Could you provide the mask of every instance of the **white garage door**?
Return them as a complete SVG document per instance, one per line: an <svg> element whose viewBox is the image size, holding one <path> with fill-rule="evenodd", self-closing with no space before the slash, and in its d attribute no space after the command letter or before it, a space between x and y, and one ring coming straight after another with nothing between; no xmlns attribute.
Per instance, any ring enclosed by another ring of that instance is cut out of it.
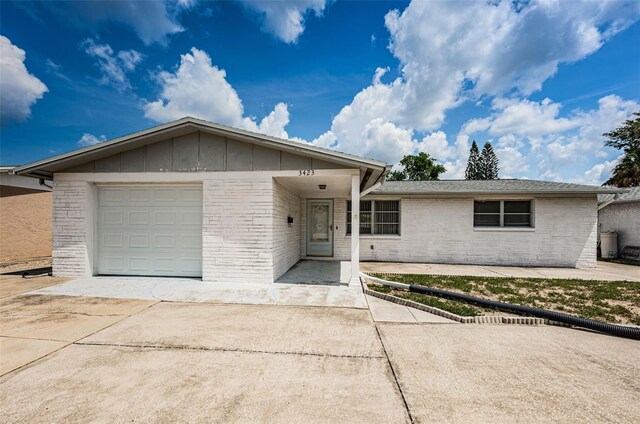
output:
<svg viewBox="0 0 640 424"><path fill-rule="evenodd" d="M106 186L98 187L98 241L97 252L98 274L119 275L177 276L191 276L198 277L202 275L202 186L168 186Z"/></svg>

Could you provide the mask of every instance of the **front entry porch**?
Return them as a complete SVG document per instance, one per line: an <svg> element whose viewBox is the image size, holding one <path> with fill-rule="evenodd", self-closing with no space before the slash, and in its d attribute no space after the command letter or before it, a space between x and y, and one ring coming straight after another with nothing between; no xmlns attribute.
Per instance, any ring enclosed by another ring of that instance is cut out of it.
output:
<svg viewBox="0 0 640 424"><path fill-rule="evenodd" d="M331 286L348 285L351 277L351 263L347 261L301 260L275 282L285 284L330 285Z"/></svg>
<svg viewBox="0 0 640 424"><path fill-rule="evenodd" d="M274 205L276 230L274 234L274 282L286 284L311 284L332 285L349 284L359 288L359 225L347 226L347 222L356 224L359 220L359 201L353 202L354 199L359 199L361 194L362 174L357 170L335 170L331 172L315 173L274 177ZM353 207L347 220L347 201L352 201Z"/></svg>

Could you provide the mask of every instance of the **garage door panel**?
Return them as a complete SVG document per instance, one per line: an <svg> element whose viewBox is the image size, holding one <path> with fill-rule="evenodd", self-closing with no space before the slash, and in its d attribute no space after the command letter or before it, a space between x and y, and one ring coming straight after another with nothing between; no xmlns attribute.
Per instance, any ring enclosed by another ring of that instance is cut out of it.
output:
<svg viewBox="0 0 640 424"><path fill-rule="evenodd" d="M181 213L180 216L180 220L183 225L188 225L200 228L202 227L202 214L194 213L190 213L186 212L188 213Z"/></svg>
<svg viewBox="0 0 640 424"><path fill-rule="evenodd" d="M123 211L115 210L107 210L101 211L101 222L105 225L124 225L124 215Z"/></svg>
<svg viewBox="0 0 640 424"><path fill-rule="evenodd" d="M202 187L159 187L155 186L135 187L98 187L98 274L178 276L201 276L202 262Z"/></svg>
<svg viewBox="0 0 640 424"><path fill-rule="evenodd" d="M132 188L127 190L128 194L128 198L131 202L135 203L142 202L148 202L150 197L149 194L149 190L145 188Z"/></svg>
<svg viewBox="0 0 640 424"><path fill-rule="evenodd" d="M177 221L176 216L176 211L154 211L154 217L153 222L157 225L171 225L171 226L175 225Z"/></svg>
<svg viewBox="0 0 640 424"><path fill-rule="evenodd" d="M128 246L126 247L133 248L142 248L147 249L151 247L149 240L149 234L128 234Z"/></svg>
<svg viewBox="0 0 640 424"><path fill-rule="evenodd" d="M125 247L123 241L124 239L123 234L118 233L116 234L111 234L107 233L102 235L100 242L100 246L106 248L110 248L121 249Z"/></svg>

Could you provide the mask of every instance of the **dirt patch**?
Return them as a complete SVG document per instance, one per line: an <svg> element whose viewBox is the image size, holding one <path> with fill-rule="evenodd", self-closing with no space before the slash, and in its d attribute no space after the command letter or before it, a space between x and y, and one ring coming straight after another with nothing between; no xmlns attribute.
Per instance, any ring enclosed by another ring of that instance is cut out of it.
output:
<svg viewBox="0 0 640 424"><path fill-rule="evenodd" d="M41 277L26 279L18 275L0 275L0 298L4 298L35 290L69 281L69 278L59 277Z"/></svg>
<svg viewBox="0 0 640 424"><path fill-rule="evenodd" d="M39 258L24 260L8 261L0 263L0 274L3 274L11 272L25 271L35 269L50 267L52 266L52 257L42 257L44 258Z"/></svg>

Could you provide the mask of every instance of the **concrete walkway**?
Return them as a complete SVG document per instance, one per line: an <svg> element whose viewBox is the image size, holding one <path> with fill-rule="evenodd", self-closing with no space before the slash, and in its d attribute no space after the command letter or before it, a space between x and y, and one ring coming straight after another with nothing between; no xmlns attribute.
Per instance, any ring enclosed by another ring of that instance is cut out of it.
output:
<svg viewBox="0 0 640 424"><path fill-rule="evenodd" d="M414 263L364 262L360 264L361 272L374 272L408 274L421 274L444 275L469 276L499 277L536 278L550 278L596 280L613 281L619 280L640 281L640 267L636 266L604 262L599 262L596 268L581 269L569 268L517 267L474 265Z"/></svg>
<svg viewBox="0 0 640 424"><path fill-rule="evenodd" d="M366 296L369 307L372 317L375 322L407 324L458 324L458 322L445 318L417 309L397 304L371 296Z"/></svg>
<svg viewBox="0 0 640 424"><path fill-rule="evenodd" d="M287 284L256 284L208 283L197 279L181 278L146 277L88 277L33 291L28 294L78 296L155 300L179 302L199 302L268 305L313 306L367 308L366 300L360 287L322 285Z"/></svg>

